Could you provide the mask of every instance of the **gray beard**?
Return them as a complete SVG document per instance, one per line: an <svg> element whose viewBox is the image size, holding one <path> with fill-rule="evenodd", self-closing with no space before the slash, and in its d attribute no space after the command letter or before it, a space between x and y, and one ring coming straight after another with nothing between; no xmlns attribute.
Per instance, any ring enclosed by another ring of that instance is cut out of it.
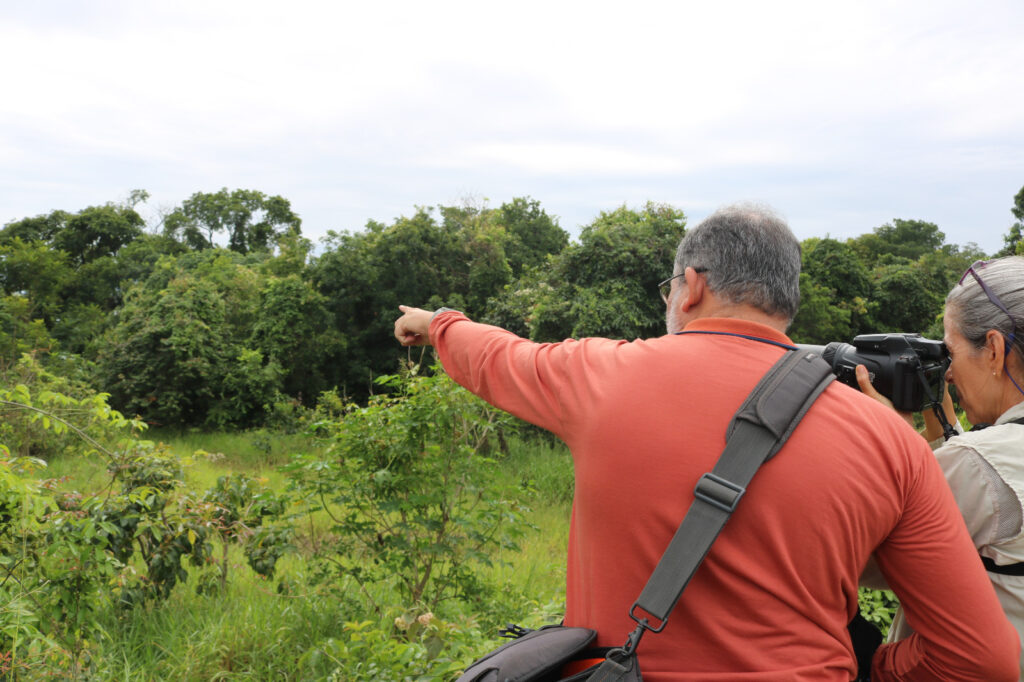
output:
<svg viewBox="0 0 1024 682"><path fill-rule="evenodd" d="M667 333L671 335L681 331L679 320L677 318L677 311L676 307L670 304L667 308L666 313L666 325Z"/></svg>

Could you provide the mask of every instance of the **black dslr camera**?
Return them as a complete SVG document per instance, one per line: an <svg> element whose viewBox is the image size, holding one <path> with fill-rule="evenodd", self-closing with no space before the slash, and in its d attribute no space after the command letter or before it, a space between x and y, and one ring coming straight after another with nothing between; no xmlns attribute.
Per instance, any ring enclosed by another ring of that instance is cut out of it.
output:
<svg viewBox="0 0 1024 682"><path fill-rule="evenodd" d="M838 380L855 388L859 388L855 374L855 367L861 363L868 369L874 387L893 402L894 407L901 411L921 411L942 398L944 379L949 360L945 345L940 341L923 338L920 334L890 333L859 335L852 340L852 344L832 342L824 346L800 345L800 348L817 351L831 367Z"/></svg>

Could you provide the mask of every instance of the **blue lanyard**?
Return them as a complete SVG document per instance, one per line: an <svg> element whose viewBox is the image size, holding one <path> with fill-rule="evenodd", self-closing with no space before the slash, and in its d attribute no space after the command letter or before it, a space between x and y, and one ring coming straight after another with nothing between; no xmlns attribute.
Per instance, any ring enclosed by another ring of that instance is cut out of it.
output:
<svg viewBox="0 0 1024 682"><path fill-rule="evenodd" d="M780 347L787 350L797 350L796 346L754 336L742 334L726 332L708 331L698 331L686 331L676 332L675 335L692 334L718 335L725 336L731 336L755 341Z"/></svg>

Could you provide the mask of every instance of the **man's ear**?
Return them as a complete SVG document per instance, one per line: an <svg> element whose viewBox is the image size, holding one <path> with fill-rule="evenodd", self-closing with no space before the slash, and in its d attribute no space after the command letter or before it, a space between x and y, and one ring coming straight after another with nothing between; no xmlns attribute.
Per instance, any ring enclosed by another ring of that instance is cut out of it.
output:
<svg viewBox="0 0 1024 682"><path fill-rule="evenodd" d="M684 271L684 277L687 287L682 300L681 305L683 312L688 312L703 300L706 289L706 279L696 272L693 267L687 267Z"/></svg>

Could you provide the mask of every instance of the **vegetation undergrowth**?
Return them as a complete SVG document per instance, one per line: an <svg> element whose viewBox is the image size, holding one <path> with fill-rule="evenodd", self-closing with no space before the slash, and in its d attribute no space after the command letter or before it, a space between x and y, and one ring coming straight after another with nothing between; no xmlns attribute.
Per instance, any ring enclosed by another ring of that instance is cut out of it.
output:
<svg viewBox="0 0 1024 682"><path fill-rule="evenodd" d="M379 679L449 679L494 642L495 630L508 619L534 626L559 619L564 598L564 554L572 485L571 463L563 447L535 434L517 435L519 427L441 376L381 379L385 391L366 406L344 405L341 414L316 414L307 433L162 434L161 439L141 439L145 425L110 410L101 394L79 399L24 383L3 392L7 441L20 443L61 441L59 448L35 449L47 457L18 456L5 447L0 468L0 606L0 679ZM73 427L65 408L89 423L73 446L63 441Z"/></svg>

